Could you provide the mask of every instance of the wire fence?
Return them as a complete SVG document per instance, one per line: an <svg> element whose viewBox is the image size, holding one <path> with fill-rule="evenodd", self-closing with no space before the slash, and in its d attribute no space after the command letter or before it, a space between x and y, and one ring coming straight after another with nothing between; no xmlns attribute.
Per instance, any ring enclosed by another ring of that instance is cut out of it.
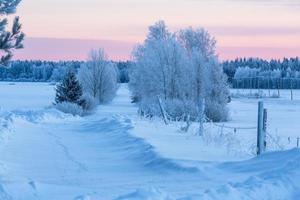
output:
<svg viewBox="0 0 300 200"><path fill-rule="evenodd" d="M280 141L286 140L288 145L298 148L300 147L300 137L284 136L277 136L273 135L267 131L266 132L266 138L269 142L266 144L268 148L268 146L270 142L278 148L275 149L280 150L285 150L286 148ZM222 129L228 129L232 132L234 133L238 133L238 130L257 130L257 126L248 127L234 126L230 126L223 124L216 123L212 121L206 117L206 122L211 122L209 123L216 127L221 128L221 132L225 131ZM256 131L255 132L256 134Z"/></svg>
<svg viewBox="0 0 300 200"><path fill-rule="evenodd" d="M292 145L296 145L291 148L297 147L295 148L300 148L300 137L283 136L279 136L274 134L269 133L267 127L268 125L266 120L265 122L265 127L264 131L265 139L266 144L265 145L266 150L272 149L268 147L272 146L276 146L275 147L274 149L279 150L283 150L287 149L284 144L284 143L280 142L284 139L285 139L290 148ZM235 134L244 130L251 130L253 131L255 136L258 137L258 127L256 126L233 126L225 125L225 123L216 123L211 120L205 116L203 117L205 117L203 121L198 118L200 123L202 123L202 125L200 125L200 127L203 125L203 122L208 122L212 125L221 129L221 135L225 132L229 134L233 133ZM168 124L169 120L172 120L172 117L166 112L165 111L161 102L159 102L161 106L162 110L160 111L162 112L164 116L165 124ZM191 124L189 116L187 116L186 119L186 125L185 127L181 127L181 130L187 132ZM228 131L224 131L224 129L230 130ZM292 140L296 141L294 144ZM158 100L160 100L159 98L158 96Z"/></svg>

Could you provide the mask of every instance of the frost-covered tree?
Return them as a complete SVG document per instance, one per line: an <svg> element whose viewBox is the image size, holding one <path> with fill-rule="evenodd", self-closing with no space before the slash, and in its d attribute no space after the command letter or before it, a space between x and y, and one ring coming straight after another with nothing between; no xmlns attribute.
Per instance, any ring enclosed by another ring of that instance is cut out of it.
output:
<svg viewBox="0 0 300 200"><path fill-rule="evenodd" d="M208 62L211 58L215 56L215 39L210 36L208 32L201 28L195 30L190 27L179 31L178 36L180 42L184 47L188 53L189 58L190 62L190 67L192 71L191 77L192 86L195 90L194 96L196 101L201 101L199 100L207 95L205 94L207 85L211 84L208 78L209 69Z"/></svg>
<svg viewBox="0 0 300 200"><path fill-rule="evenodd" d="M99 49L97 50L91 50L88 61L80 67L78 75L81 84L83 88L84 93L86 93L90 95L99 101L99 103L105 103L111 101L116 94L118 86L117 79L118 81L118 76L116 66L112 63L108 61L103 49Z"/></svg>
<svg viewBox="0 0 300 200"><path fill-rule="evenodd" d="M228 110L227 105L229 101L230 95L229 89L227 83L227 76L224 74L222 66L216 59L217 58L210 58L208 65L209 67L209 75L210 83L207 87L207 94L205 98L206 99L205 104L205 113L208 118L214 121L226 121L228 118Z"/></svg>
<svg viewBox="0 0 300 200"><path fill-rule="evenodd" d="M81 106L84 103L82 99L83 92L78 80L77 80L75 72L69 71L61 83L57 85L56 90L55 104L63 103L64 102L77 104Z"/></svg>
<svg viewBox="0 0 300 200"><path fill-rule="evenodd" d="M190 67L193 73L191 75L190 79L192 83L192 87L195 92L194 98L196 102L200 102L201 98L205 99L205 113L207 117L214 121L222 121L226 120L228 115L227 106L229 94L229 90L227 86L227 80L226 76L223 71L222 66L218 63L217 56L215 50L216 40L205 30L201 28L194 29L190 27L189 28L179 31L178 36L180 42L185 48L188 53L190 62L191 62Z"/></svg>
<svg viewBox="0 0 300 200"><path fill-rule="evenodd" d="M2 65L6 65L7 63L12 57L13 50L23 48L23 46L22 42L24 38L24 33L21 32L21 25L19 21L19 17L15 17L13 23L11 30L12 31L8 31L6 28L8 24L8 20L6 16L10 14L13 14L16 10L17 5L19 4L21 0L0 0L0 53L1 51L0 56L1 56L0 60L0 64Z"/></svg>
<svg viewBox="0 0 300 200"><path fill-rule="evenodd" d="M157 104L157 96L161 97L166 108L167 113L174 118L188 116L195 120L198 116L199 106L200 99L204 98L207 102L206 107L207 116L216 121L226 120L227 114L226 106L229 93L221 66L217 63L217 57L215 53L215 41L207 32L202 29L195 29L190 28L181 31L177 34L171 33L167 28L164 22L160 21L149 28L149 33L144 43L138 46L133 53L134 64L131 68L130 79L130 87L134 96L135 100L138 100L141 112L151 115L159 115L160 111ZM220 109L217 111L210 109L211 104L217 105ZM207 112L213 112L215 115L210 114Z"/></svg>
<svg viewBox="0 0 300 200"><path fill-rule="evenodd" d="M130 84L135 100L139 100L140 109L143 113L155 115L159 114L159 109L157 103L157 97L160 96L163 100L166 107L169 107L168 112L173 118L184 114L183 107L181 111L179 111L177 106L172 106L175 102L178 104L184 104L186 99L188 82L183 82L187 79L186 66L186 53L177 40L175 35L169 32L164 22L160 21L154 25L149 27L149 33L144 44L137 47L133 53L134 61L134 65L131 67Z"/></svg>
<svg viewBox="0 0 300 200"><path fill-rule="evenodd" d="M208 59L216 56L215 50L216 48L216 41L205 29L201 28L194 29L191 27L179 31L178 36L179 40L181 43L189 53L190 55L194 52L196 52L202 56L203 58Z"/></svg>

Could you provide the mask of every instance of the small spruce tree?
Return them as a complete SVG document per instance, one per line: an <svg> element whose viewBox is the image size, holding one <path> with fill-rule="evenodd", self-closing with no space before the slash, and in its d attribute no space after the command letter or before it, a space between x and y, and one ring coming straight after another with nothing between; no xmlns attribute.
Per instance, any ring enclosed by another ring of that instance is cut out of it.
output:
<svg viewBox="0 0 300 200"><path fill-rule="evenodd" d="M56 104L64 102L68 102L77 104L81 106L84 104L84 103L81 97L82 97L82 93L83 94L81 86L78 81L74 72L68 72L63 80L56 88L56 95L55 100Z"/></svg>

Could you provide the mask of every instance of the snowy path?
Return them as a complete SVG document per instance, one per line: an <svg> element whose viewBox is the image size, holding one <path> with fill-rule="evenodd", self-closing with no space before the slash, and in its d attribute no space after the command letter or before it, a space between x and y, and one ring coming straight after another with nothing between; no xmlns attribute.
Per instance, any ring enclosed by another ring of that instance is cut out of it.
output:
<svg viewBox="0 0 300 200"><path fill-rule="evenodd" d="M136 108L130 104L128 90L122 86L117 97L112 104L100 107L95 114L84 118L66 117L52 110L29 112L15 112L11 117L12 121L8 125L10 130L0 144L0 200L12 199L19 200L38 199L73 200L95 199L99 200L122 199L180 199L253 199L264 196L268 199L295 199L299 195L300 181L300 154L298 150L267 155L261 158L242 162L218 164L198 161L190 164L193 167L184 167L173 160L160 156L152 146L143 140L133 136L129 133L134 127L131 120L136 113Z"/></svg>
<svg viewBox="0 0 300 200"><path fill-rule="evenodd" d="M1 163L5 163L1 179L5 186L5 191L14 199L75 199L81 195L95 197L99 199L110 199L115 198L119 195L134 191L138 188L160 188L168 187L170 191L176 191L178 182L182 182L182 188L191 188L204 186L198 179L202 175L193 168L183 168L169 160L159 156L153 151L151 146L147 144L142 140L130 136L128 132L132 127L130 120L119 114L131 114L136 113L136 109L125 102L130 100L121 94L112 105L102 107L93 115L83 119L71 118L66 120L58 119L53 121L44 119L37 113L32 113L30 117L22 113L13 118L13 130L8 139L0 148L1 155ZM194 186L188 186L187 182L191 183L195 182ZM122 112L117 112L119 107Z"/></svg>

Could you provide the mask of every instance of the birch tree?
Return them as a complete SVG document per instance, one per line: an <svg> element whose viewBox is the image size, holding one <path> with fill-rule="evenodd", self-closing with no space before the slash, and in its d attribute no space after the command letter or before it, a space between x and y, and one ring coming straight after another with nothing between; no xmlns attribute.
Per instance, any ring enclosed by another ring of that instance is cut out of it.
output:
<svg viewBox="0 0 300 200"><path fill-rule="evenodd" d="M171 118L175 118L188 116L195 121L199 115L199 104L200 100L205 99L207 116L211 117L212 120L217 121L225 120L227 115L226 108L226 104L224 100L228 98L228 90L222 69L217 61L217 57L215 53L215 40L203 29L195 29L190 28L180 31L176 34L169 31L162 20L149 27L149 32L144 43L138 46L133 53L134 65L131 69L130 76L130 87L135 98L138 102L141 113L149 115L161 115L156 96L161 96L166 111ZM217 110L210 107L216 104L218 108L225 107Z"/></svg>
<svg viewBox="0 0 300 200"><path fill-rule="evenodd" d="M103 49L96 50L91 50L88 61L80 67L78 74L79 80L82 86L85 93L90 95L99 101L99 103L106 103L112 100L115 95L118 86L117 81L117 70L115 65L108 61Z"/></svg>

